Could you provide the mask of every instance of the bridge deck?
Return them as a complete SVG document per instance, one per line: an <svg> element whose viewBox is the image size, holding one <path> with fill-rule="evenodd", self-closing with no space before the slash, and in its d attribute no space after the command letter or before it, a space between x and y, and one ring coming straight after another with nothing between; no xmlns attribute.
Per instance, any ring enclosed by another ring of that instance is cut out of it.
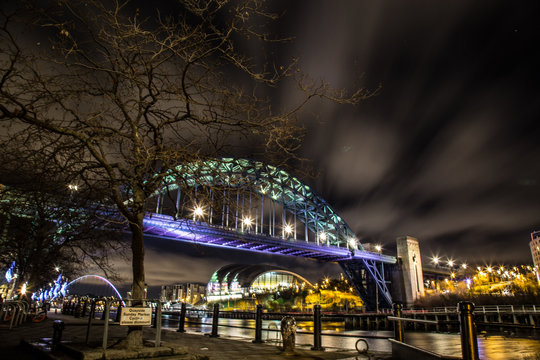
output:
<svg viewBox="0 0 540 360"><path fill-rule="evenodd" d="M178 241L191 242L209 246L224 247L233 249L299 257L328 261L358 260L367 259L392 264L396 262L395 257L361 250L354 250L354 252L347 248L334 246L320 245L314 243L296 240L292 238L284 239L273 237L269 235L264 235L232 230L224 227L210 225L206 223L182 219L175 219L171 216L157 214L153 214L144 218L144 234Z"/></svg>

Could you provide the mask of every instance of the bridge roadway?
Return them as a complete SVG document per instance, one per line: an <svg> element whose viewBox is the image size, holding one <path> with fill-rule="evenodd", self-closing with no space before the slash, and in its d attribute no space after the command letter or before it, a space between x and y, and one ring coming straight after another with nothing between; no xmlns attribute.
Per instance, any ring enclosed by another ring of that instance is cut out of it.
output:
<svg viewBox="0 0 540 360"><path fill-rule="evenodd" d="M145 235L174 240L195 243L203 245L271 254L293 256L333 262L348 260L369 260L389 264L396 264L396 258L392 256L361 250L329 245L321 245L291 238L285 239L274 237L267 235L255 234L248 231L236 231L223 227L185 219L175 219L171 216L158 214L153 214L144 218L143 223Z"/></svg>

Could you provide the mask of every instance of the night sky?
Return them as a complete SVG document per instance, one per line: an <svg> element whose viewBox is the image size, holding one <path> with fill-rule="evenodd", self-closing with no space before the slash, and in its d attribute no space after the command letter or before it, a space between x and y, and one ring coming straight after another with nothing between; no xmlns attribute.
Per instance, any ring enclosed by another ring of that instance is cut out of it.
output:
<svg viewBox="0 0 540 360"><path fill-rule="evenodd" d="M326 102L312 102L300 118L308 130L300 155L311 160L311 166L319 172L319 177L305 180L330 203L364 242L382 243L389 252L394 251L396 236L410 235L419 238L423 256L440 255L473 264L531 263L528 241L531 231L540 230L540 127L539 123L540 33L537 23L540 4L536 1L388 1L384 0L318 1L274 1L274 7L284 14L272 28L273 32L295 36L295 40L282 48L279 58L299 58L302 69L316 79L322 79L337 87L348 87L362 73L361 83L368 89L380 89L375 96L356 106L339 106ZM277 264L291 269L313 280L339 271L338 266L290 258L220 250L159 240L147 240L147 282L152 285L189 281L206 282L217 267L233 262ZM299 95L286 86L278 89L275 102L283 106L294 103Z"/></svg>

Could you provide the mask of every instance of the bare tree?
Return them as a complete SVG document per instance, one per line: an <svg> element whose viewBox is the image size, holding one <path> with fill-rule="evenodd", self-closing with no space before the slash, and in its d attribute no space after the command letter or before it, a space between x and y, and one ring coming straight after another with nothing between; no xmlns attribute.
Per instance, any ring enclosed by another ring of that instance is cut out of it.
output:
<svg viewBox="0 0 540 360"><path fill-rule="evenodd" d="M143 221L146 200L159 188L164 177L179 165L249 150L252 157L264 156L276 165L282 165L295 154L301 139L301 130L296 121L296 114L311 97L323 97L343 103L355 103L368 94L360 88L349 94L331 90L326 84L310 82L297 71L295 62L280 65L269 61L256 63L243 51L262 44L261 51L277 40L266 33L265 24L277 17L265 9L263 0L224 1L179 0L173 14L165 17L157 11L145 19L129 1L83 1L53 1L47 9L32 8L32 14L25 8L22 13L26 28L33 26L40 31L22 38L14 35L12 25L18 14L7 15L5 10L2 20L0 67L0 118L11 138L27 139L32 149L51 154L58 163L75 170L84 185L107 193L131 231L133 298L142 299L144 295L144 262ZM274 86L283 78L294 78L302 94L298 104L280 113L273 112L270 100L262 96L264 86ZM127 344L136 346L142 343L141 328L131 328Z"/></svg>
<svg viewBox="0 0 540 360"><path fill-rule="evenodd" d="M123 253L123 242L118 239L122 237L121 229L114 231L99 214L103 211L102 203L83 194L78 193L73 183L69 188L65 186L65 182L55 183L34 168L31 181L27 181L21 176L16 177L17 182L12 186L0 185L0 267L7 267L15 260L19 284L28 283L27 291L36 292L57 277L59 271L67 278L82 274L89 263L99 268L110 278L117 277L108 260L108 254L112 249L117 253Z"/></svg>

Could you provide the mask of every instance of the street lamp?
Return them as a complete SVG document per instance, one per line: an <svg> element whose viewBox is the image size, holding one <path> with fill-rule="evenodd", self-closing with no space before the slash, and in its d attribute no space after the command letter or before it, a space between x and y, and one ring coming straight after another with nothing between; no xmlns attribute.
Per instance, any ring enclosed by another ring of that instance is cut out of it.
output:
<svg viewBox="0 0 540 360"><path fill-rule="evenodd" d="M289 235L293 232L293 229L291 225L290 224L286 224L284 228L285 233Z"/></svg>
<svg viewBox="0 0 540 360"><path fill-rule="evenodd" d="M436 265L438 265L440 260L439 257L435 256L432 258L432 263Z"/></svg>
<svg viewBox="0 0 540 360"><path fill-rule="evenodd" d="M382 249L382 246L379 244L378 243L375 247L376 251L380 253L381 253Z"/></svg>
<svg viewBox="0 0 540 360"><path fill-rule="evenodd" d="M451 259L447 261L448 265L448 266L452 268L454 265L454 261Z"/></svg>
<svg viewBox="0 0 540 360"><path fill-rule="evenodd" d="M243 226L245 226L247 230L249 230L252 224L252 219L248 216L247 216L243 218L242 222Z"/></svg>
<svg viewBox="0 0 540 360"><path fill-rule="evenodd" d="M204 210L198 205L196 205L193 211L193 220L197 220L196 219L204 216Z"/></svg>

